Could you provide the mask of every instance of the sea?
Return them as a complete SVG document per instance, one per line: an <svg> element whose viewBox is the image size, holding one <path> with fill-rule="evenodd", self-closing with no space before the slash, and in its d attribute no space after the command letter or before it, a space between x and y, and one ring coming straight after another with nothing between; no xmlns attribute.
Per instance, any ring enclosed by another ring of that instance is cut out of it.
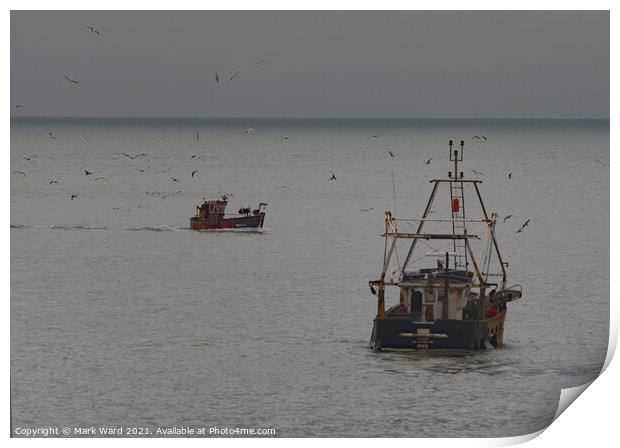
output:
<svg viewBox="0 0 620 448"><path fill-rule="evenodd" d="M53 118L11 119L10 262L11 410L12 428L78 428L122 428L125 435L156 435L157 428L275 429L275 437L507 437L531 433L549 426L556 412L561 389L585 384L599 375L607 350L610 324L609 120L498 120ZM487 211L499 214L496 235L508 272L508 283L522 285L524 297L508 305L503 348L465 352L373 351L367 348L378 303L367 285L382 272L386 210L398 217L420 218L431 190L430 179L445 178L454 165L449 160L449 140L465 144L460 170L478 180ZM189 220L202 200L228 195L228 213L267 202L265 226L257 231L190 232ZM205 436L230 436L211 432Z"/></svg>

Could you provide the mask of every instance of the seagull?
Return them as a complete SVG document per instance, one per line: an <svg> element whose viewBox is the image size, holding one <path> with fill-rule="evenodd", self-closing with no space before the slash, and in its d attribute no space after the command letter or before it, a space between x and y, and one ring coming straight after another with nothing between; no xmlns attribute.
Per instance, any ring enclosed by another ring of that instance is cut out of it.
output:
<svg viewBox="0 0 620 448"><path fill-rule="evenodd" d="M28 157L26 156L21 157L25 160L29 161L35 157L37 156L35 155L33 155Z"/></svg>
<svg viewBox="0 0 620 448"><path fill-rule="evenodd" d="M485 175L484 173L477 171L473 169L469 170L473 172L476 174L481 175Z"/></svg>
<svg viewBox="0 0 620 448"><path fill-rule="evenodd" d="M512 179L512 173L509 173L508 175L508 179Z"/></svg>
<svg viewBox="0 0 620 448"><path fill-rule="evenodd" d="M376 138L380 137L380 134L376 134L371 136L374 138Z"/></svg>
<svg viewBox="0 0 620 448"><path fill-rule="evenodd" d="M434 158L431 158L429 159L424 163L428 165L431 164L431 160Z"/></svg>
<svg viewBox="0 0 620 448"><path fill-rule="evenodd" d="M201 160L201 156L199 154L195 154L191 156L191 159L196 159Z"/></svg>
<svg viewBox="0 0 620 448"><path fill-rule="evenodd" d="M175 178L171 178L173 182L179 182L179 180Z"/></svg>
<svg viewBox="0 0 620 448"><path fill-rule="evenodd" d="M50 178L49 181L49 185L51 185L55 183L57 184L60 183L56 180L52 178Z"/></svg>
<svg viewBox="0 0 620 448"><path fill-rule="evenodd" d="M56 139L56 138L51 131L50 133L49 131L48 135L49 135L51 139Z"/></svg>
<svg viewBox="0 0 620 448"><path fill-rule="evenodd" d="M16 108L24 108L24 106L20 104L17 104L13 106Z"/></svg>
<svg viewBox="0 0 620 448"><path fill-rule="evenodd" d="M595 158L596 161L603 166L606 167L609 165L605 164L597 158Z"/></svg>
<svg viewBox="0 0 620 448"><path fill-rule="evenodd" d="M122 155L123 155L133 160L134 160L139 157L146 157L146 153L142 153L134 155L133 156L129 154L122 152L117 152L113 154Z"/></svg>
<svg viewBox="0 0 620 448"><path fill-rule="evenodd" d="M479 139L480 141L480 137L476 135L477 136L472 137L472 139Z"/></svg>
<svg viewBox="0 0 620 448"><path fill-rule="evenodd" d="M511 214L509 215L507 215L503 220L504 223L514 215Z"/></svg>
<svg viewBox="0 0 620 448"><path fill-rule="evenodd" d="M283 140L287 140L291 138L287 135L287 136L282 137Z"/></svg>
<svg viewBox="0 0 620 448"><path fill-rule="evenodd" d="M100 32L93 27L92 26L88 26L88 30L89 29L91 33L97 33L95 34L100 35Z"/></svg>
<svg viewBox="0 0 620 448"><path fill-rule="evenodd" d="M334 173L333 172L329 180L331 181L332 180L336 180L336 177Z"/></svg>
<svg viewBox="0 0 620 448"><path fill-rule="evenodd" d="M230 78L230 80L232 80L237 77L240 72L238 69Z"/></svg>
<svg viewBox="0 0 620 448"><path fill-rule="evenodd" d="M150 168L150 166L148 167L143 169L139 169L139 172L143 173Z"/></svg>
<svg viewBox="0 0 620 448"><path fill-rule="evenodd" d="M102 180L106 180L106 181L108 180L104 177L98 177L94 179L95 181Z"/></svg>
<svg viewBox="0 0 620 448"><path fill-rule="evenodd" d="M388 152L391 158L392 157L393 159L394 155L392 152L392 151L388 151Z"/></svg>
<svg viewBox="0 0 620 448"><path fill-rule="evenodd" d="M78 196L77 192L76 194L72 194L70 199L73 200L77 198Z"/></svg>
<svg viewBox="0 0 620 448"><path fill-rule="evenodd" d="M216 81L216 83L219 83L219 76L217 72L216 72L214 77Z"/></svg>
<svg viewBox="0 0 620 448"><path fill-rule="evenodd" d="M77 84L78 84L80 83L76 80L74 80L65 75L64 78L65 79L70 83Z"/></svg>
<svg viewBox="0 0 620 448"><path fill-rule="evenodd" d="M176 195L181 193L181 191L178 191L174 193L160 195L160 198L163 199L164 199L171 196Z"/></svg>
<svg viewBox="0 0 620 448"><path fill-rule="evenodd" d="M486 141L488 141L488 139L484 136L480 137Z"/></svg>
<svg viewBox="0 0 620 448"><path fill-rule="evenodd" d="M254 129L253 128L249 128L245 130L244 133L248 134L254 132Z"/></svg>
<svg viewBox="0 0 620 448"><path fill-rule="evenodd" d="M191 177L194 177L195 175L198 171L199 170L195 170L191 173Z"/></svg>
<svg viewBox="0 0 620 448"><path fill-rule="evenodd" d="M196 132L196 140L200 140L200 136L199 132Z"/></svg>
<svg viewBox="0 0 620 448"><path fill-rule="evenodd" d="M23 175L25 179L27 179L27 175L24 172L20 171L14 171L13 174L19 174Z"/></svg>
<svg viewBox="0 0 620 448"><path fill-rule="evenodd" d="M525 222L520 229L515 232L516 233L521 233L525 227L529 224L530 220L530 219L526 220Z"/></svg>
<svg viewBox="0 0 620 448"><path fill-rule="evenodd" d="M84 170L83 170L85 174L86 176L87 174L87 176L92 174L92 171Z"/></svg>
<svg viewBox="0 0 620 448"><path fill-rule="evenodd" d="M365 212L370 211L375 209L373 208L367 208L365 209L360 209L360 211Z"/></svg>

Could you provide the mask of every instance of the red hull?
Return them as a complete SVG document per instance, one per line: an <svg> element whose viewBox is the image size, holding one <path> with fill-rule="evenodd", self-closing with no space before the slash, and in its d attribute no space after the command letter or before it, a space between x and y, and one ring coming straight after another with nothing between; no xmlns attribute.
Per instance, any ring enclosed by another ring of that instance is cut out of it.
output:
<svg viewBox="0 0 620 448"><path fill-rule="evenodd" d="M233 217L228 218L224 217L219 222L210 224L208 219L201 219L194 217L190 219L190 230L206 230L229 229L252 228L262 228L264 221L265 213L261 213L257 215Z"/></svg>

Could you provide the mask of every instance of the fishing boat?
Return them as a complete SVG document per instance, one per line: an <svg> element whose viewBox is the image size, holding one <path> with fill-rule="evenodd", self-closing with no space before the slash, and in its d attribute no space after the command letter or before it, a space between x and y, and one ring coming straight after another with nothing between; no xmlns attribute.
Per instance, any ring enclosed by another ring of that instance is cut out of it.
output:
<svg viewBox="0 0 620 448"><path fill-rule="evenodd" d="M385 242L383 262L380 278L369 282L371 293L377 296L378 306L369 346L373 349L478 349L498 347L503 344L507 304L523 296L521 285L507 286L507 263L502 258L496 236L497 213L488 214L479 189L482 180L464 178L458 164L463 161L464 141L458 146L449 141L450 161L454 163L454 171L449 171L447 179L431 179L432 189L421 219L398 219L389 211L385 211ZM449 203L434 209L441 190L449 192ZM394 292L396 304L386 309L386 291ZM398 243L406 249L399 254Z"/></svg>
<svg viewBox="0 0 620 448"><path fill-rule="evenodd" d="M266 203L260 203L257 209L252 210L251 207L240 208L237 215L232 215L226 216L225 212L228 201L225 195L220 198L212 200L205 200L201 205L197 206L196 216L190 218L190 230L197 230L237 229L250 228L262 228L264 223Z"/></svg>

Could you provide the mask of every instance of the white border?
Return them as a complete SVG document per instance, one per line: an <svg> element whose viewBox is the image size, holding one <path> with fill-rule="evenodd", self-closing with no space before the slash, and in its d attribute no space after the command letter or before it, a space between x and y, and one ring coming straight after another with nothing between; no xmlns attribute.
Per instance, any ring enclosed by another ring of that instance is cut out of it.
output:
<svg viewBox="0 0 620 448"><path fill-rule="evenodd" d="M606 362L607 370L588 387L587 391L541 435L530 442L531 446L571 446L618 440L616 411L618 403L619 376L617 362L611 362L617 341L619 314L617 304L610 297L611 307L610 342ZM17 10L58 8L63 9L110 9L114 10L141 9L176 10L221 9L226 10L249 9L321 9L328 10L351 9L373 9L394 10L407 9L430 10L464 10L462 1L447 0L440 3L393 1L388 4L368 1L319 1L287 3L275 0L239 0L226 2L204 1L165 2L159 1L129 1L85 2L72 0L59 2L29 1L8 1L9 7ZM617 51L617 9L612 1L565 2L528 0L516 2L471 1L466 3L467 10L565 10L570 9L611 10L611 47ZM9 321L10 273L8 268L10 260L10 229L6 225L2 246L4 254L4 302L2 358L4 362L2 392L1 431L5 438L9 433L9 387L10 325ZM506 439L427 439L381 441L377 443L414 443L426 446L499 446L523 442L536 436L532 435ZM109 445L110 439L43 439L11 439L9 443L17 443L29 446L41 443L60 446L78 444ZM204 445L205 439L192 440L184 439L130 439L130 441L116 440L112 443L139 443L160 446L177 443ZM258 446L289 446L291 442L297 445L308 446L315 441L307 439L250 439L250 444ZM4 61L10 61L10 16L8 12L2 16ZM610 185L611 193L610 229L616 228L618 223L616 208L619 181L613 178ZM10 222L10 190L9 177L5 171L2 181L4 222ZM617 123L615 109L617 93L612 82L611 89L611 142L615 142ZM369 446L378 442L367 439L321 439L321 443L342 443ZM242 439L210 439L205 443L229 446L249 442ZM2 74L5 78L4 101L5 107L10 101L10 71L5 69ZM611 79L617 79L617 58L611 50ZM620 159L615 152L610 152L610 164L612 168L618 166ZM9 139L10 130L9 120L4 119L3 126L5 142ZM612 255L618 248L618 238L612 235L610 242ZM610 263L611 274L617 274L617 263L612 259ZM8 147L4 153L5 164L10 165L10 152Z"/></svg>

